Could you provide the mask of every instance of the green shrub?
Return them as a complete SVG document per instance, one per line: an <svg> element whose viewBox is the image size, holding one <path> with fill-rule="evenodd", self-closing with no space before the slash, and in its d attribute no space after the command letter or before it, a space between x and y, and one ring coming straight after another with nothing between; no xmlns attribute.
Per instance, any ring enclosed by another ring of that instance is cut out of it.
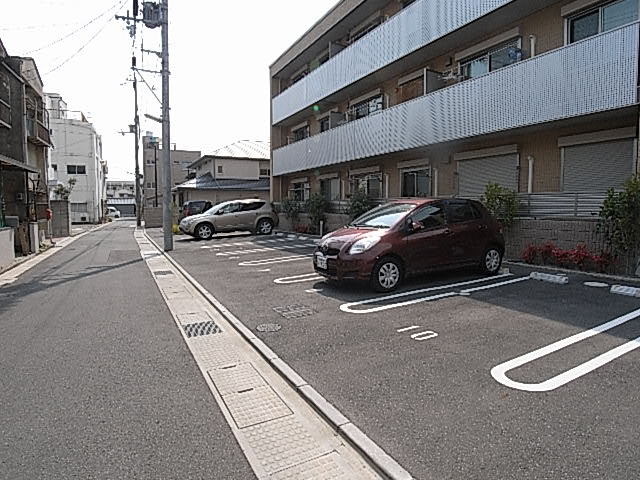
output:
<svg viewBox="0 0 640 480"><path fill-rule="evenodd" d="M486 187L485 194L481 197L481 201L490 212L506 226L511 225L517 213L518 203L516 193L512 190L494 183L489 183Z"/></svg>
<svg viewBox="0 0 640 480"><path fill-rule="evenodd" d="M325 215L328 207L328 203L324 196L318 193L313 193L305 204L305 209L310 218L310 226L314 233L319 231L319 226L320 222L325 220Z"/></svg>
<svg viewBox="0 0 640 480"><path fill-rule="evenodd" d="M359 190L351 195L349 200L348 213L351 219L357 218L372 208L372 204L371 200L368 196L363 190Z"/></svg>
<svg viewBox="0 0 640 480"><path fill-rule="evenodd" d="M287 219L294 223L298 220L300 212L300 203L286 196L281 203L281 208Z"/></svg>
<svg viewBox="0 0 640 480"><path fill-rule="evenodd" d="M600 221L598 225L598 231L603 233L606 242L613 253L618 254L634 253L640 250L640 175L635 175L626 182L623 190L619 192L610 189L605 200L600 212Z"/></svg>

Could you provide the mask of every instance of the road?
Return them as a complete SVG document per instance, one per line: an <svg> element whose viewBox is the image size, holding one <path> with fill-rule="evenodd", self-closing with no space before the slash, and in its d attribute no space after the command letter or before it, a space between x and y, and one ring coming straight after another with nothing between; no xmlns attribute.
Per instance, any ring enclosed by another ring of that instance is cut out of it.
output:
<svg viewBox="0 0 640 480"><path fill-rule="evenodd" d="M411 280L392 296L376 295L361 285L332 286L313 274L311 263L312 241L304 237L258 237L242 234L218 236L207 242L177 236L171 256L276 353L418 479L498 478L503 479L627 479L640 477L640 461L636 453L640 440L639 391L637 387L640 335L640 299L611 294L601 279L571 273L567 285L530 280L531 269L514 268L506 275L487 279L472 271L435 274ZM259 332L258 325L277 324L282 328L274 333ZM158 231L150 234L160 242Z"/></svg>
<svg viewBox="0 0 640 480"><path fill-rule="evenodd" d="M141 255L133 236L132 221L119 221L81 238L26 273L15 283L0 288L0 478L7 479L241 479L256 478L222 414L212 401L212 396L184 342Z"/></svg>

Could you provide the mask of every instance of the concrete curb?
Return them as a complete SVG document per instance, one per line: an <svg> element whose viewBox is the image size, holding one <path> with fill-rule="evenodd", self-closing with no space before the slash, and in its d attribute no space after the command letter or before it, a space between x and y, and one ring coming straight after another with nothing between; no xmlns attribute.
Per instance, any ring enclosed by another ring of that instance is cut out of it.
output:
<svg viewBox="0 0 640 480"><path fill-rule="evenodd" d="M407 471L388 454L360 430L345 416L313 388L292 368L263 342L196 280L175 260L166 252L147 234L145 229L144 235L194 287L213 307L217 309L260 354L315 410L347 441L362 453L368 460L382 475L391 480L413 480L411 474Z"/></svg>
<svg viewBox="0 0 640 480"><path fill-rule="evenodd" d="M621 281L629 281L638 283L640 282L640 278L632 277L611 275L607 274L595 273L550 266L536 265L529 264L522 262L504 260L503 263L508 265L528 268L530 269L543 270L553 272L559 272L568 274L583 275L598 278Z"/></svg>

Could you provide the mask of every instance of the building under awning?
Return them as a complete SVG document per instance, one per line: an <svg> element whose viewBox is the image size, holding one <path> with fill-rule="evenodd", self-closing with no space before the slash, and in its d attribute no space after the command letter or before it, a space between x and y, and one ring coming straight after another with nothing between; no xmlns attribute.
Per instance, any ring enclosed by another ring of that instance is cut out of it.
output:
<svg viewBox="0 0 640 480"><path fill-rule="evenodd" d="M27 174L32 173L37 174L41 173L39 169L14 159L5 155L0 154L0 227L6 226L5 215L17 216L21 221L29 217L28 206L28 191Z"/></svg>

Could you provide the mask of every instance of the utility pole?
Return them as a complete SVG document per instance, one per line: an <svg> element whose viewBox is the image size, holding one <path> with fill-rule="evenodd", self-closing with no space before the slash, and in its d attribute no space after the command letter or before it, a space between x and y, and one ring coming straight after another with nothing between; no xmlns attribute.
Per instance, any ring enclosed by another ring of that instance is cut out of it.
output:
<svg viewBox="0 0 640 480"><path fill-rule="evenodd" d="M136 59L135 55L132 59L132 69L134 78L133 83L135 103L134 129L135 139L135 190L136 212L136 223L137 227L141 227L141 196L140 179L139 156L139 125L138 102L137 75L135 70L136 64Z"/></svg>
<svg viewBox="0 0 640 480"><path fill-rule="evenodd" d="M163 122L162 127L162 138L163 146L162 151L164 171L163 180L164 184L163 193L163 221L164 243L164 251L169 251L173 250L173 223L171 205L172 178L170 154L171 150L170 135L169 81L169 50L168 31L169 27L168 12L168 0L161 0L161 26L162 48L162 118Z"/></svg>

